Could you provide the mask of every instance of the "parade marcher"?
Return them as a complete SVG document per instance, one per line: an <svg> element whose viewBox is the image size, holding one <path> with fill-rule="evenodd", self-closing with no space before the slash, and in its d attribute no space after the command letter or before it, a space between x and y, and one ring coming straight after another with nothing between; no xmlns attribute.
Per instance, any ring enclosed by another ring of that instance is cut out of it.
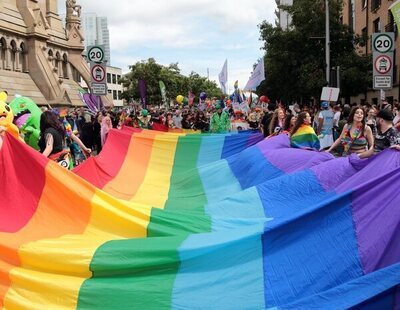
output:
<svg viewBox="0 0 400 310"><path fill-rule="evenodd" d="M197 111L195 118L194 127L194 129L199 130L200 130L203 132L204 132L208 131L209 127L209 124L207 119L203 111Z"/></svg>
<svg viewBox="0 0 400 310"><path fill-rule="evenodd" d="M262 130L263 130L264 137L267 137L271 134L269 129L270 125L274 112L276 109L276 104L272 102L270 102L261 121Z"/></svg>
<svg viewBox="0 0 400 310"><path fill-rule="evenodd" d="M71 158L71 154L66 142L67 134L66 130L64 126L60 121L58 117L54 112L50 111L46 111L42 113L41 118L40 124L41 134L39 141L39 147L42 154L47 157L59 163L62 167L72 169L73 167L73 163ZM85 152L90 154L91 150L86 147L82 142L75 134L71 133L70 136L71 140L75 141L81 148Z"/></svg>
<svg viewBox="0 0 400 310"><path fill-rule="evenodd" d="M296 148L320 151L320 142L314 130L311 125L312 120L310 114L307 112L301 112L297 117L295 125L290 133L290 137L291 147Z"/></svg>
<svg viewBox="0 0 400 310"><path fill-rule="evenodd" d="M370 127L373 133L375 134L376 130L376 114L377 112L375 107L372 107L368 109L366 120L366 125Z"/></svg>
<svg viewBox="0 0 400 310"><path fill-rule="evenodd" d="M298 116L298 114L291 114L287 116L286 119L284 127L284 131L288 133L290 133L294 127L296 123Z"/></svg>
<svg viewBox="0 0 400 310"><path fill-rule="evenodd" d="M102 119L101 128L101 141L103 147L105 143L109 132L113 127L111 119L109 116L107 116Z"/></svg>
<svg viewBox="0 0 400 310"><path fill-rule="evenodd" d="M149 112L145 109L143 109L140 114L142 115L139 117L138 118L140 128L147 129L151 129L151 115L149 115Z"/></svg>
<svg viewBox="0 0 400 310"><path fill-rule="evenodd" d="M321 103L321 107L322 109L318 116L318 126L317 133L320 138L321 149L325 149L330 147L333 143L333 128L334 122L333 124L334 114L333 112L330 108L329 103L325 101Z"/></svg>
<svg viewBox="0 0 400 310"><path fill-rule="evenodd" d="M230 131L231 127L230 121L227 112L223 111L220 105L216 105L215 110L216 108L216 112L212 115L210 124L210 128L211 132L216 133L222 133Z"/></svg>
<svg viewBox="0 0 400 310"><path fill-rule="evenodd" d="M270 134L275 134L281 132L284 128L286 117L285 111L281 108L279 108L274 111L274 112L271 120L269 126L269 130Z"/></svg>
<svg viewBox="0 0 400 310"><path fill-rule="evenodd" d="M340 145L343 147L343 151L342 155L346 156L352 154L361 154L369 150L373 150L374 142L373 134L371 128L366 125L364 114L364 110L360 107L354 107L351 111L346 125L344 127L340 136L327 151L330 152L336 149Z"/></svg>
<svg viewBox="0 0 400 310"><path fill-rule="evenodd" d="M174 122L173 118L173 114L171 113L167 113L165 122L165 126L169 128L169 129L173 129L177 128Z"/></svg>
<svg viewBox="0 0 400 310"><path fill-rule="evenodd" d="M254 111L248 116L247 121L249 124L249 128L253 130L258 130L259 128L259 121L258 116L256 111Z"/></svg>
<svg viewBox="0 0 400 310"><path fill-rule="evenodd" d="M396 150L400 151L400 135L398 131L394 128L393 123L393 116L392 112L388 109L383 109L378 112L377 117L377 130L375 135L374 144L374 148L371 149L361 154L359 158L367 158L375 154L377 154L384 150L388 148L396 149Z"/></svg>

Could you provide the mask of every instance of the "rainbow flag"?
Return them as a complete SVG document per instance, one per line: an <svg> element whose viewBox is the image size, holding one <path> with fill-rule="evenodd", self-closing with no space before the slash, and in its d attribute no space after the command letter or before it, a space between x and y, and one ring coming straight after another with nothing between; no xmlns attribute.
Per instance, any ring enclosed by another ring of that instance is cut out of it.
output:
<svg viewBox="0 0 400 310"><path fill-rule="evenodd" d="M291 147L302 149L309 149L320 150L320 142L318 137L315 133L314 129L310 126L306 125L302 125L295 133L291 138Z"/></svg>
<svg viewBox="0 0 400 310"><path fill-rule="evenodd" d="M369 160L363 161L353 157L336 159L329 154L289 148L289 137L282 135L266 140L259 134L195 135L131 129L127 128L121 131L111 130L101 155L90 159L73 172L65 170L7 134L0 154L2 177L0 213L0 308L9 309L323 309L340 309L369 306L379 310L399 307L400 262L399 201L397 181L400 174L399 153L389 150Z"/></svg>

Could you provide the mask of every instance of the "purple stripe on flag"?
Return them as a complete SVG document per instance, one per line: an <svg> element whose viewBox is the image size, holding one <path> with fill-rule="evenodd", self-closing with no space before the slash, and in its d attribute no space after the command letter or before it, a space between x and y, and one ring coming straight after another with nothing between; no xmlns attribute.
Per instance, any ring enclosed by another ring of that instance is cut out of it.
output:
<svg viewBox="0 0 400 310"><path fill-rule="evenodd" d="M359 246L360 255L365 273L370 273L376 270L390 265L400 261L400 217L398 216L400 212L399 206L396 200L399 190L400 168L400 154L392 150L387 150L367 161L368 165L351 178L336 189L339 193L349 191L353 191L352 200L353 214ZM384 201L381 197L385 197Z"/></svg>
<svg viewBox="0 0 400 310"><path fill-rule="evenodd" d="M301 170L309 168L334 158L331 154L324 152L319 152L290 148L289 143L289 139L287 135L282 134L259 143L258 146L267 160L277 168L287 173L292 173Z"/></svg>

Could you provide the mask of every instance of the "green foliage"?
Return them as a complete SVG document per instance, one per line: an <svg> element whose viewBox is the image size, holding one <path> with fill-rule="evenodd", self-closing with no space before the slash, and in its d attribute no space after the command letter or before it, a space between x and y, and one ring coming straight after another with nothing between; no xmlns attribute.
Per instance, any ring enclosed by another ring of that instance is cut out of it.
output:
<svg viewBox="0 0 400 310"><path fill-rule="evenodd" d="M192 72L189 76L184 76L181 72L177 63L173 63L168 66L164 66L157 63L154 58L150 58L146 61L140 61L130 67L130 72L120 79L126 91L123 94L123 98L129 101L132 99L139 101L140 97L138 86L138 82L140 79L144 79L147 86L148 104L162 104L162 99L159 85L159 81L163 81L166 87L167 95L168 100L174 100L178 94L187 97L189 91L190 91L197 96L204 90L210 97L218 97L222 95L221 91L214 81L210 81L196 73Z"/></svg>
<svg viewBox="0 0 400 310"><path fill-rule="evenodd" d="M308 99L312 97L319 97L322 87L326 86L325 65L325 11L324 0L296 0L292 6L281 6L292 15L292 27L286 31L279 27L275 27L264 21L260 26L260 38L264 43L265 57L266 79L256 90L259 95L266 94L273 99L281 99L285 101ZM330 25L331 47L331 67L340 66L341 74L341 94L345 97L359 95L367 90L371 80L371 58L357 54L356 49L363 44L363 39L354 34L350 28L340 22L343 4L341 0L330 1Z"/></svg>

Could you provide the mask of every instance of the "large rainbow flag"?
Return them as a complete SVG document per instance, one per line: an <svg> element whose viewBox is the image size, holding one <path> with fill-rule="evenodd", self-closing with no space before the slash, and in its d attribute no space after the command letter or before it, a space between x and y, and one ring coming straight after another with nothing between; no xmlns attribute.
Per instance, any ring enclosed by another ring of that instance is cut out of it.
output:
<svg viewBox="0 0 400 310"><path fill-rule="evenodd" d="M197 135L126 129L111 131L103 151L98 157L91 158L74 172L66 171L7 134L0 154L0 308L7 309L347 309L398 309L400 305L400 198L399 194L400 154L390 149L369 160L360 160L355 157L335 159L329 154L290 148L288 136L282 135L265 141L260 134Z"/></svg>

